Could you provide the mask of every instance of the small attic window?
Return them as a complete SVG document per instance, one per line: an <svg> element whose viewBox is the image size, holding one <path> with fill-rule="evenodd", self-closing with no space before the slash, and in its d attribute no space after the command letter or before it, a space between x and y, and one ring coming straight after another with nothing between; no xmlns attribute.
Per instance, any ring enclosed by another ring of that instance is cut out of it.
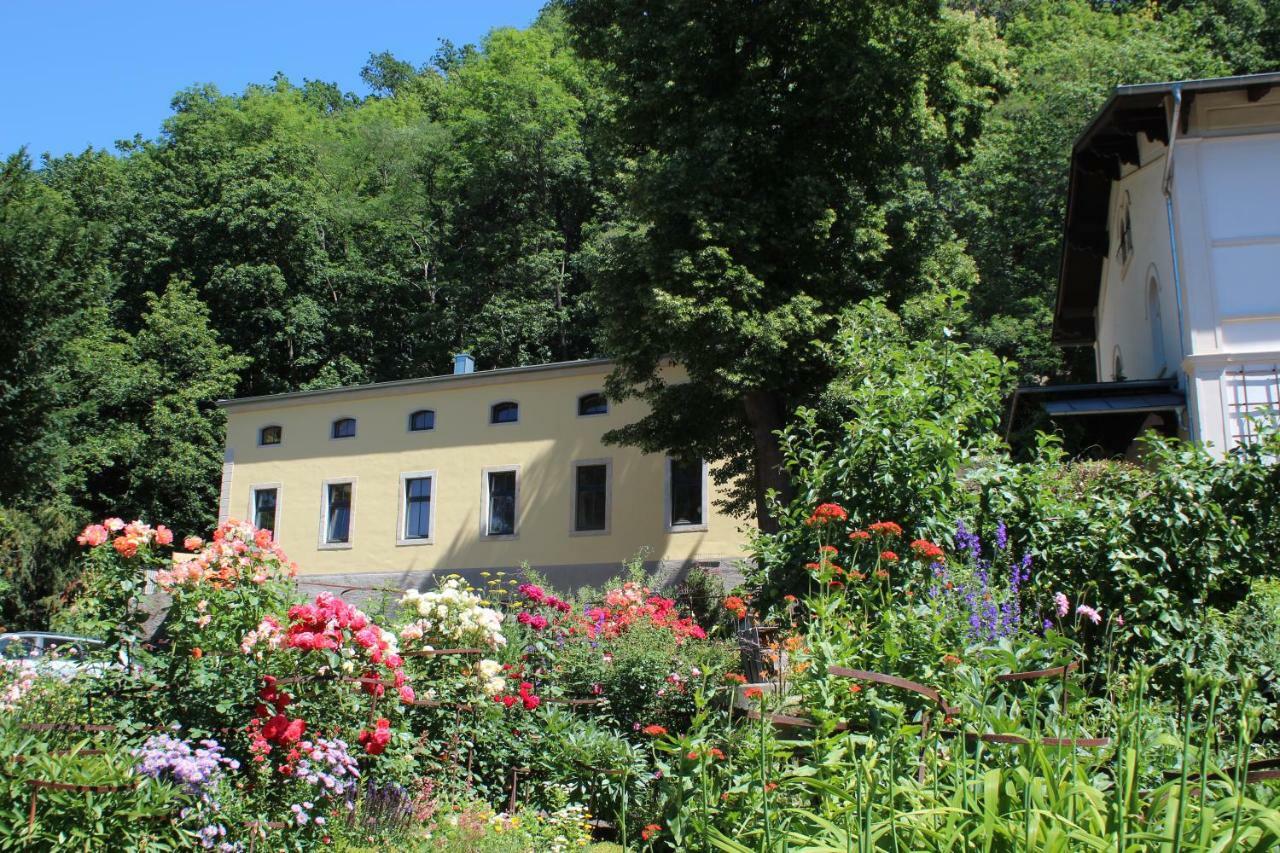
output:
<svg viewBox="0 0 1280 853"><path fill-rule="evenodd" d="M259 432L259 446L279 445L282 441L282 427L278 425L269 425L261 428Z"/></svg>
<svg viewBox="0 0 1280 853"><path fill-rule="evenodd" d="M505 401L494 404L491 408L490 424L514 423L518 421L519 413L519 408L518 403L511 401Z"/></svg>
<svg viewBox="0 0 1280 853"><path fill-rule="evenodd" d="M608 413L608 401L604 394L597 392L581 395L578 399L578 416L600 415Z"/></svg>
<svg viewBox="0 0 1280 853"><path fill-rule="evenodd" d="M333 421L331 435L333 439L352 438L356 437L357 424L356 419L347 417L349 418L341 418Z"/></svg>
<svg viewBox="0 0 1280 853"><path fill-rule="evenodd" d="M409 431L426 431L434 429L435 423L435 411L423 409L413 412L409 417Z"/></svg>

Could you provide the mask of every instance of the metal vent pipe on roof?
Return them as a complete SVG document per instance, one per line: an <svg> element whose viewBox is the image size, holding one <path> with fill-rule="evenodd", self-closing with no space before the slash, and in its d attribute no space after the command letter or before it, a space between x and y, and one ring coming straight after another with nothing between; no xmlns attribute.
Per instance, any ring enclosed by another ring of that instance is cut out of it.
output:
<svg viewBox="0 0 1280 853"><path fill-rule="evenodd" d="M454 374L466 374L473 373L475 369L475 363L473 357L468 353L460 353L455 355L454 360Z"/></svg>

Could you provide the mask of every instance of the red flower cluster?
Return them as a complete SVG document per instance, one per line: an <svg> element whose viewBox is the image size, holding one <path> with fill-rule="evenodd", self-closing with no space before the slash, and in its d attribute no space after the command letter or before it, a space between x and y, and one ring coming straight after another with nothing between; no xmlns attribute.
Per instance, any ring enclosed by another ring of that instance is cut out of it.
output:
<svg viewBox="0 0 1280 853"><path fill-rule="evenodd" d="M395 644L395 637L372 623L363 612L326 592L321 592L312 603L296 605L287 612L290 622L284 641L285 646L303 651L337 651L350 641L362 650L370 666L363 673L365 691L379 697L386 692L377 668L381 667L391 674L393 683L404 701L414 701L414 692L407 684L402 661Z"/></svg>
<svg viewBox="0 0 1280 853"><path fill-rule="evenodd" d="M747 606L745 601L739 596L729 596L724 599L723 605L726 610L734 614L737 619L744 619L747 614Z"/></svg>
<svg viewBox="0 0 1280 853"><path fill-rule="evenodd" d="M647 824L641 831L642 840L647 841L649 840L661 832L661 826L657 824Z"/></svg>
<svg viewBox="0 0 1280 853"><path fill-rule="evenodd" d="M805 523L810 526L824 525L838 521L842 522L848 519L848 512L841 506L834 503L826 503L818 505Z"/></svg>
<svg viewBox="0 0 1280 853"><path fill-rule="evenodd" d="M898 559L898 555L894 552L890 550L885 550L880 553L880 559L885 562L896 562Z"/></svg>
<svg viewBox="0 0 1280 853"><path fill-rule="evenodd" d="M856 542L868 540L871 538L871 534L864 530L859 530L849 534L849 539Z"/></svg>
<svg viewBox="0 0 1280 853"><path fill-rule="evenodd" d="M277 687L277 678L265 675L263 688L257 694L261 701L254 709L255 718L245 728L251 739L250 751L256 761L263 761L274 745L290 748L300 740L306 729L306 723L300 718L290 719L284 711L292 703L292 696Z"/></svg>
<svg viewBox="0 0 1280 853"><path fill-rule="evenodd" d="M653 625L670 631L678 644L689 638L706 639L706 632L689 617L680 617L673 599L651 594L649 589L629 581L622 588L609 591L606 595L604 607L589 608L586 612L587 622L584 629L591 636L615 637L625 632L634 624L647 621Z"/></svg>
<svg viewBox="0 0 1280 853"><path fill-rule="evenodd" d="M655 724L651 724L642 728L642 732L647 735L654 737L664 736L668 734L668 730L663 726Z"/></svg>
<svg viewBox="0 0 1280 853"><path fill-rule="evenodd" d="M357 738L359 743L369 755L380 755L386 748L391 739L390 722L385 718L378 718L373 732L362 729Z"/></svg>
<svg viewBox="0 0 1280 853"><path fill-rule="evenodd" d="M535 710L541 703L541 699L533 693L534 686L531 682L522 681L519 686L517 695L509 694L499 694L494 696L495 701L509 709L520 703L525 710Z"/></svg>
<svg viewBox="0 0 1280 853"><path fill-rule="evenodd" d="M900 537L903 532L901 526L894 522L890 521L881 521L869 525L868 529L872 534L889 537Z"/></svg>
<svg viewBox="0 0 1280 853"><path fill-rule="evenodd" d="M550 624L547 618L540 614L534 614L527 611L521 611L517 617L517 622L521 624L527 625L537 631L545 630Z"/></svg>
<svg viewBox="0 0 1280 853"><path fill-rule="evenodd" d="M927 540L921 539L917 539L911 543L911 548L914 554L923 559L929 560L940 563L945 561L945 555L942 549L937 545Z"/></svg>

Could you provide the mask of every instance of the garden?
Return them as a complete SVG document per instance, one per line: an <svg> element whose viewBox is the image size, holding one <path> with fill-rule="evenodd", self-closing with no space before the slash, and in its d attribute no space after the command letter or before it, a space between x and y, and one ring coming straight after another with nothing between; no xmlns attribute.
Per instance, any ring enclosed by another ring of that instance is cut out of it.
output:
<svg viewBox="0 0 1280 853"><path fill-rule="evenodd" d="M1053 435L1017 458L993 434L1006 365L962 344L909 340L893 317L869 305L833 343L842 375L816 409L801 409L780 436L792 495L771 497L777 530L753 534L745 583L731 590L695 568L673 589L653 589L638 558L603 589L560 590L531 571L491 572L477 588L452 575L422 589L366 591L304 583L269 531L228 520L206 540L136 520L109 518L80 532L81 574L50 627L101 642L36 658L3 651L0 692L0 849L563 851L1267 850L1280 846L1280 588L1273 561L1280 544L1280 442L1273 434L1222 459L1173 439L1146 438L1142 464L1069 458ZM168 603L158 630L147 619L159 595Z"/></svg>

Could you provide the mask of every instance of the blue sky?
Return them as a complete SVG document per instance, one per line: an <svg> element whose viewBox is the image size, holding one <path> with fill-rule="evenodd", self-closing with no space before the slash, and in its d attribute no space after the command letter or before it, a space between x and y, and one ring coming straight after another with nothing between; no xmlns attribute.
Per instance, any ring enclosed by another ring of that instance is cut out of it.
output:
<svg viewBox="0 0 1280 853"><path fill-rule="evenodd" d="M343 90L367 94L358 74L370 53L387 50L417 65L429 60L443 37L460 44L477 41L494 26L528 26L546 0L366 0L352 3L335 0L50 0L2 0L0 10L0 156L6 156L25 144L36 161L45 150L56 155L81 151L88 146L112 147L116 139L157 135L174 93L192 84L212 82L225 92L239 92L247 83L266 83L278 70L298 84L305 78L336 82Z"/></svg>

